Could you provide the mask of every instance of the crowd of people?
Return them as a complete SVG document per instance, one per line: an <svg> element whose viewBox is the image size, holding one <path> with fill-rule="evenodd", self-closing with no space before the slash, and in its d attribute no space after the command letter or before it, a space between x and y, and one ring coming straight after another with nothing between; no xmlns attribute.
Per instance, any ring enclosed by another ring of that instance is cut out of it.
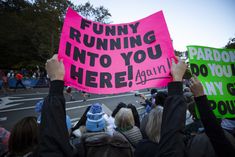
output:
<svg viewBox="0 0 235 157"><path fill-rule="evenodd" d="M47 85L48 79L48 77L46 71L37 67L37 69L35 70L28 70L24 68L23 68L20 70L1 70L0 68L0 89L4 90L3 91L3 94L7 95L8 92L12 91L16 91L17 88L22 88L26 89L26 85L23 83L23 79L27 80L28 79L36 79L40 80L40 79L45 83L40 83ZM15 84L11 84L10 82L11 80L15 80ZM10 90L10 88L12 88L15 90Z"/></svg>
<svg viewBox="0 0 235 157"><path fill-rule="evenodd" d="M38 102L35 110L39 113L40 117L26 117L18 122L12 129L10 133L2 127L0 130L1 145L1 150L0 154L4 157L14 157L22 156L26 157L37 156L60 157L131 157L235 157L235 119L226 119L218 120L211 109L201 83L194 75L189 82L189 87L183 89L183 84L182 80L187 66L184 62L179 60L177 64L172 60L171 74L174 80L169 83L167 91L151 90L151 98L149 99L143 95L139 96L145 100L145 114L139 116L135 106L124 102L120 102L110 115L104 112L101 104L95 103L88 107L76 125L72 127L65 110L64 85L63 79L65 74L64 66L62 62L57 60L57 55L54 55L51 59L47 60L46 69L51 82L48 96L42 101ZM197 106L200 120L196 114L195 105Z"/></svg>

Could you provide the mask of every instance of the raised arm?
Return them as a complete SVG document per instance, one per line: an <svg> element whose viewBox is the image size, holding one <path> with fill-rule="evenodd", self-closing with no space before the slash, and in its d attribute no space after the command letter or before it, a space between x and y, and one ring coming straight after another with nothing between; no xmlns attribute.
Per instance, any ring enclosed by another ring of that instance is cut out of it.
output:
<svg viewBox="0 0 235 157"><path fill-rule="evenodd" d="M205 132L209 138L218 157L225 157L223 156L230 157L235 156L235 149L226 137L224 131L217 120L213 112L208 103L208 101L207 97L204 93L203 87L201 83L195 75L191 78L190 83L191 81L190 86L191 90L194 95L196 104L200 115L200 117L205 129Z"/></svg>
<svg viewBox="0 0 235 157"><path fill-rule="evenodd" d="M64 82L63 80L65 71L62 61L58 62L57 55L55 55L49 60L47 60L46 67L47 72L51 81L49 92L49 94L44 100L44 104L42 110L42 114L40 128L40 138L39 151L38 149L39 156L62 157L68 157L72 156L72 152L73 150L69 143L69 136L68 131L66 125L65 100L63 94Z"/></svg>
<svg viewBox="0 0 235 157"><path fill-rule="evenodd" d="M172 157L177 156L181 157L184 156L185 145L184 142L184 137L182 133L182 129L183 130L185 125L186 103L183 96L182 78L186 69L186 65L183 61L179 61L176 65L173 60L172 66L171 73L173 77L173 82L169 83L168 86L168 96L165 102L164 107L162 122L161 130L160 149L160 156L165 156Z"/></svg>

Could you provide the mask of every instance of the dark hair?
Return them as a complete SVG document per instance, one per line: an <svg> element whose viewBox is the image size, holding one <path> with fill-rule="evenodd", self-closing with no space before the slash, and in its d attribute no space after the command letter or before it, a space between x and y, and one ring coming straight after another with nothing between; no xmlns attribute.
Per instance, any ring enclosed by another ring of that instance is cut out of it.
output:
<svg viewBox="0 0 235 157"><path fill-rule="evenodd" d="M139 115L135 106L131 104L129 104L128 103L127 108L130 108L132 111L135 123L135 127L136 125L139 129L140 127L140 120Z"/></svg>
<svg viewBox="0 0 235 157"><path fill-rule="evenodd" d="M37 147L38 143L38 125L36 119L36 117L26 117L16 123L11 131L10 137L9 140L9 154L16 155L23 155L29 152L32 152Z"/></svg>
<svg viewBox="0 0 235 157"><path fill-rule="evenodd" d="M155 97L155 104L158 105L164 106L165 101L167 97L167 94L164 92L158 92Z"/></svg>
<svg viewBox="0 0 235 157"><path fill-rule="evenodd" d="M153 89L152 88L150 92L151 94L152 95L158 92L158 90L154 88Z"/></svg>
<svg viewBox="0 0 235 157"><path fill-rule="evenodd" d="M124 108L122 107L126 108L127 106L125 103L121 102L119 102L119 103L113 111L111 115L112 117L116 117L115 116L121 108Z"/></svg>
<svg viewBox="0 0 235 157"><path fill-rule="evenodd" d="M88 106L83 114L78 122L71 130L73 131L79 128L81 127L79 126L82 126L86 124L87 116L86 116L88 111L89 111L91 106Z"/></svg>

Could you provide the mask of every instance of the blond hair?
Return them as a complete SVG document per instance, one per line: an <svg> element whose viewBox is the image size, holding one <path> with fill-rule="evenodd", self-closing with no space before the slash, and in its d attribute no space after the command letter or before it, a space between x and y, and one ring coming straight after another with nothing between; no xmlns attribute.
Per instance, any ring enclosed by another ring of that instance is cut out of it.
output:
<svg viewBox="0 0 235 157"><path fill-rule="evenodd" d="M117 114L116 113L115 120L115 124L119 130L120 129L125 130L125 129L132 128L134 125L135 124L133 116L131 109L125 108L121 108Z"/></svg>
<svg viewBox="0 0 235 157"><path fill-rule="evenodd" d="M163 109L159 107L155 107L157 108L152 109L150 113L149 112L148 122L147 122L145 130L146 134L151 141L159 143L158 142L160 141L161 127L162 121Z"/></svg>

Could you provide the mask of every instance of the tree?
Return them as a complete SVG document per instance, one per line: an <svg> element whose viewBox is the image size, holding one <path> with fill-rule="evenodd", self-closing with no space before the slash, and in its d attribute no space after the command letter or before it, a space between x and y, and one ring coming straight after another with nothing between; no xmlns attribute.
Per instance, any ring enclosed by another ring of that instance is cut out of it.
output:
<svg viewBox="0 0 235 157"><path fill-rule="evenodd" d="M75 9L79 12L81 12L89 18L95 21L103 22L107 24L111 15L108 10L101 6L102 7L95 8L89 3L82 5L77 6L73 5L70 1L66 0L35 0L32 2L29 0L0 0L0 20L5 22L1 22L0 29L0 49L1 53L0 62L0 68L12 68L31 67L37 65L44 67L45 60L52 56L52 54L57 52L58 50L60 35L66 11L69 6Z"/></svg>
<svg viewBox="0 0 235 157"><path fill-rule="evenodd" d="M34 52L35 50L32 43L32 37L31 35L33 31L32 28L32 22L34 14L32 12L32 4L27 1L21 0L9 0L5 1L1 0L0 3L0 21L5 21L0 24L0 49L1 53L0 62L1 67L7 68L9 67L13 68L17 65L19 65L23 63L24 62L28 62L33 56L34 55L28 52Z"/></svg>
<svg viewBox="0 0 235 157"><path fill-rule="evenodd" d="M36 0L34 4L34 11L36 12L37 16L35 20L35 28L34 35L35 39L34 43L37 48L38 53L38 57L42 59L43 62L53 54L58 51L59 41L60 34L64 18L64 17L67 7L72 4L68 1L64 0Z"/></svg>
<svg viewBox="0 0 235 157"><path fill-rule="evenodd" d="M111 23L110 19L111 15L109 12L110 11L102 6L98 7L94 7L90 2L86 2L84 5L82 4L78 6L77 6L72 7L81 15L85 18L96 22L104 23L108 24L106 23Z"/></svg>
<svg viewBox="0 0 235 157"><path fill-rule="evenodd" d="M230 49L235 49L235 36L234 38L230 38L229 42L225 45L225 48Z"/></svg>

